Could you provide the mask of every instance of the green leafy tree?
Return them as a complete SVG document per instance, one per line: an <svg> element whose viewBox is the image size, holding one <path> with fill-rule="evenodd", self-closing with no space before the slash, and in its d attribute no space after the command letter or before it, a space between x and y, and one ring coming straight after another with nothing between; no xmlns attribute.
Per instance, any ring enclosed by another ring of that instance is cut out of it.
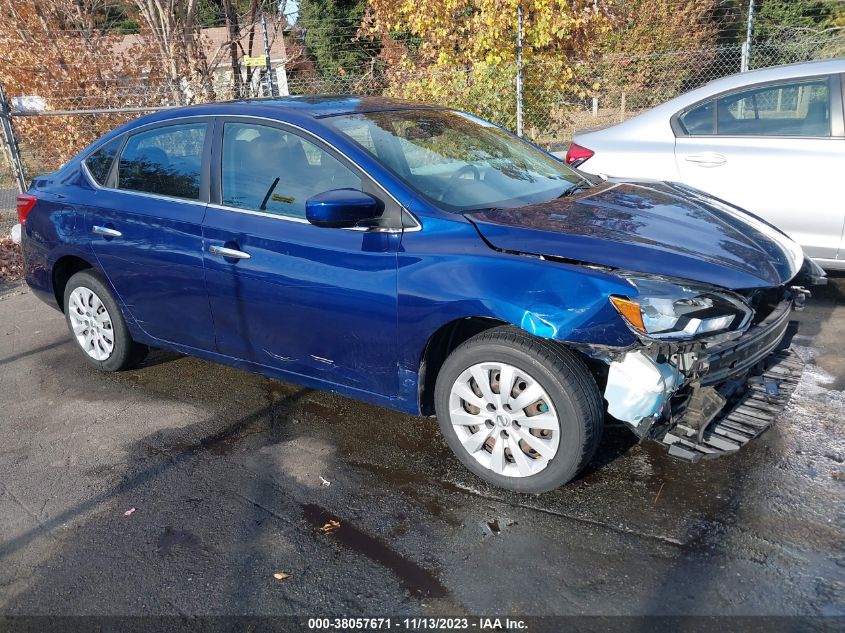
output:
<svg viewBox="0 0 845 633"><path fill-rule="evenodd" d="M775 39L786 29L799 29L820 30L829 27L837 16L837 8L836 3L825 0L757 0L755 10L754 41L768 43Z"/></svg>
<svg viewBox="0 0 845 633"><path fill-rule="evenodd" d="M756 0L751 63L754 68L783 63L808 60L820 57L832 57L845 53L845 32L842 28L845 23L845 4L828 0Z"/></svg>
<svg viewBox="0 0 845 633"><path fill-rule="evenodd" d="M725 24L725 3L720 0L629 0L623 3L614 3L610 10L613 27L604 38L604 57L594 66L612 102L625 91L632 108L653 106L716 75L730 62L719 58L719 23Z"/></svg>
<svg viewBox="0 0 845 633"><path fill-rule="evenodd" d="M516 128L517 16L520 6L523 13L524 105L523 128L525 135L535 140L560 137L569 125L565 111L569 102L586 100L600 86L591 70L583 63L595 54L612 26L608 0L370 0L364 32L384 42L387 89L389 95L458 107L475 113L512 129ZM550 109L559 113L550 117Z"/></svg>
<svg viewBox="0 0 845 633"><path fill-rule="evenodd" d="M95 22L98 28L105 32L122 35L139 33L141 28L139 20L137 18L137 11L131 2L121 0L113 3L106 3L94 13Z"/></svg>
<svg viewBox="0 0 845 633"><path fill-rule="evenodd" d="M309 55L314 59L318 72L323 76L354 74L363 74L369 68L372 61L378 53L378 48L372 40L359 39L358 34L367 6L366 0L302 0L299 6L298 24L305 30L305 44Z"/></svg>

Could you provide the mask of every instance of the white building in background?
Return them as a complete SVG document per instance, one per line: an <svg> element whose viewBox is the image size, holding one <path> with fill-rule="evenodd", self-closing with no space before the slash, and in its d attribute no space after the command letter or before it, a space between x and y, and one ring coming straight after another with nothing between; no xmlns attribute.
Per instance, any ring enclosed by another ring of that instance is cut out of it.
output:
<svg viewBox="0 0 845 633"><path fill-rule="evenodd" d="M311 67L302 54L302 45L294 38L291 29L280 29L269 36L270 44L269 51L272 80L277 96L289 95L288 75L290 71L306 70ZM201 29L200 38L212 76L213 88L220 98L226 98L232 94L234 79L231 58L229 34L226 26ZM249 50L249 33L245 32L239 41L239 69L243 85L248 86L246 96L269 96L269 86L266 77L266 61L260 24L256 26L252 41L252 51ZM149 46L150 42L144 35L125 35L117 41L114 51L117 56L129 55L135 46ZM187 81L182 88L187 90Z"/></svg>

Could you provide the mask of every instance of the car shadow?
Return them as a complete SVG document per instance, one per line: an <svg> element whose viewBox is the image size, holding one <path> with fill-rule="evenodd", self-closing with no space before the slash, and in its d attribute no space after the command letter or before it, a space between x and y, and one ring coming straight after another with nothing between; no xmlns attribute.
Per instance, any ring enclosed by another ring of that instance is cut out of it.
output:
<svg viewBox="0 0 845 633"><path fill-rule="evenodd" d="M91 512L115 498L130 492L154 480L170 470L178 468L185 462L194 459L205 451L213 452L238 437L248 433L255 425L265 425L277 417L280 408L283 412L313 391L303 387L286 398L235 420L210 434L198 433L196 441L187 442L183 439L170 441L168 433L184 439L185 429L165 430L157 432L143 440L145 451L133 450L129 454L151 453L166 459L154 459L153 463L123 478L119 484L103 491L39 524L34 528L24 532L0 544L0 561L27 545L40 536L44 536L66 523ZM207 421L191 425L199 430L205 428Z"/></svg>
<svg viewBox="0 0 845 633"><path fill-rule="evenodd" d="M0 365L6 365L25 358L31 356L43 353L48 351L65 345L71 343L71 338L67 338L34 348L6 357L0 358Z"/></svg>
<svg viewBox="0 0 845 633"><path fill-rule="evenodd" d="M149 368L172 362L184 357L186 355L173 351L154 348L151 348L147 356L137 367L139 369Z"/></svg>
<svg viewBox="0 0 845 633"><path fill-rule="evenodd" d="M607 466L619 459L639 443L637 437L625 426L617 422L606 421L604 429L600 443L593 457L584 469L570 482L575 483L590 477L602 470Z"/></svg>

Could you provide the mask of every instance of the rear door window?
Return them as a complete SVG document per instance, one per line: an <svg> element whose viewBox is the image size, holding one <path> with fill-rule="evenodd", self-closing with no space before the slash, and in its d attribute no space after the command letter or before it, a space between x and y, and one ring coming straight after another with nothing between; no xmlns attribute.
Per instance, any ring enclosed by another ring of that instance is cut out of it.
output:
<svg viewBox="0 0 845 633"><path fill-rule="evenodd" d="M756 88L722 97L717 100L717 134L732 136L788 136L829 137L831 133L829 84L826 78L810 81L792 82Z"/></svg>
<svg viewBox="0 0 845 633"><path fill-rule="evenodd" d="M167 196L194 200L199 199L203 151L207 129L207 123L196 123L158 128L131 136L121 154L118 166L118 188Z"/></svg>
<svg viewBox="0 0 845 633"><path fill-rule="evenodd" d="M84 162L92 178L101 186L105 185L115 157L123 142L123 137L120 136L107 143L87 157Z"/></svg>

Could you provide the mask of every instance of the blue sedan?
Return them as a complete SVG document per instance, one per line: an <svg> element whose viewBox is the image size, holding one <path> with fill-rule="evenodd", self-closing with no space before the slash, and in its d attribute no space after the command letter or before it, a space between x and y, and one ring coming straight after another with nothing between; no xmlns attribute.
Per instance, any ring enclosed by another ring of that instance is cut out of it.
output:
<svg viewBox="0 0 845 633"><path fill-rule="evenodd" d="M639 438L662 441L673 455L688 460L734 452L769 425L800 375L801 363L788 351L791 309L804 304L804 284L823 282L823 274L787 236L764 221L699 191L674 183L604 180L584 174L491 123L456 110L380 98L338 96L243 101L173 109L138 119L109 133L52 174L38 178L18 200L27 281L38 297L64 312L70 332L88 362L104 371L119 371L140 363L150 347L169 349L417 415L436 415L446 441L461 462L485 481L516 491L540 493L570 481L592 459L607 416L626 424Z"/></svg>

